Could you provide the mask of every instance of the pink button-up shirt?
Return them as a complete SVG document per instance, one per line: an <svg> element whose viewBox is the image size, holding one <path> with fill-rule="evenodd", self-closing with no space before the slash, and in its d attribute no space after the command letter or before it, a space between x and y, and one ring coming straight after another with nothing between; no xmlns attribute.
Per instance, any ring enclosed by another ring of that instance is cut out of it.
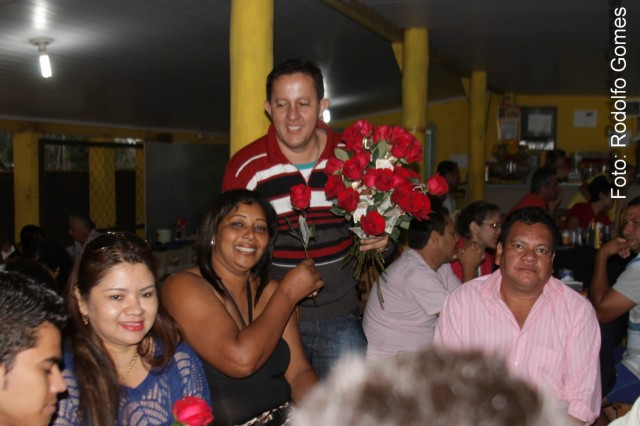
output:
<svg viewBox="0 0 640 426"><path fill-rule="evenodd" d="M435 335L434 345L457 350L479 350L489 356L497 356L505 359L511 372L539 389L546 389L563 406L567 407L568 414L589 424L599 416L601 402L601 390L599 364L600 332L594 310L588 300L553 277L546 284L541 295L535 303L521 329L512 313L500 296L501 274L500 269L492 274L478 278L463 285L450 293L445 301Z"/></svg>

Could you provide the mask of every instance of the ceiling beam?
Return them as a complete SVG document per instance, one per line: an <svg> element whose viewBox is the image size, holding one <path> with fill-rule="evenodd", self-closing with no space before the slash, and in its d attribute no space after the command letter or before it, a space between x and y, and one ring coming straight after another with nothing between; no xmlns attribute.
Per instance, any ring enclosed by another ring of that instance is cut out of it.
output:
<svg viewBox="0 0 640 426"><path fill-rule="evenodd" d="M378 35L393 43L402 43L404 39L404 29L398 26L374 10L364 5L358 0L321 0L321 1ZM437 66L461 78L467 78L471 75L471 70L469 70L453 58L430 46L429 51L429 60L430 64ZM501 93L502 91L488 85L489 89L496 92ZM399 63L401 70L403 66Z"/></svg>

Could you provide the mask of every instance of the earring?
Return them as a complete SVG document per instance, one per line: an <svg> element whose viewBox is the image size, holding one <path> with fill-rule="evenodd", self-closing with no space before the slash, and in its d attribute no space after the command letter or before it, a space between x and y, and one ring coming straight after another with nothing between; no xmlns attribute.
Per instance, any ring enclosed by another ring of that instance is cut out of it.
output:
<svg viewBox="0 0 640 426"><path fill-rule="evenodd" d="M215 245L215 239L216 238L212 239L210 243L212 247L213 246Z"/></svg>
<svg viewBox="0 0 640 426"><path fill-rule="evenodd" d="M82 315L82 321L84 326L87 326L89 324L89 320L87 315L83 314Z"/></svg>

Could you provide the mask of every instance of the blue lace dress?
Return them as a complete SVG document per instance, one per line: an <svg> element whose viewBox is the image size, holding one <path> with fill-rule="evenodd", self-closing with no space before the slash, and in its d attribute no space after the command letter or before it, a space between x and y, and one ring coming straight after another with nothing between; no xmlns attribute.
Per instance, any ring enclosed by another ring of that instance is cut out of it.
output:
<svg viewBox="0 0 640 426"><path fill-rule="evenodd" d="M186 396L197 396L203 398L211 407L210 393L202 365L198 357L186 343L178 343L173 359L165 370L160 371L152 369L144 380L135 388L121 387L121 401L118 414L118 425L134 426L171 425L173 418L171 413L174 402ZM77 382L74 372L72 351L65 350L63 376L68 388L68 396L59 402L58 413L53 425L58 426L82 425L78 419L79 391Z"/></svg>

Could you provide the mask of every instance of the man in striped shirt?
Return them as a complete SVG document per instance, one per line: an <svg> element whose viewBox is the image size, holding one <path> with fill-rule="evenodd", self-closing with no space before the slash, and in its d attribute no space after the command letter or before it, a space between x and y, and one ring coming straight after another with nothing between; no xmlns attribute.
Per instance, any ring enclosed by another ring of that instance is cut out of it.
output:
<svg viewBox="0 0 640 426"><path fill-rule="evenodd" d="M332 202L326 199L324 188L327 178L324 172L328 159L341 143L341 136L318 118L330 103L324 96L323 76L319 68L307 61L290 60L276 66L267 78L267 98L264 108L273 121L267 134L243 148L232 157L225 170L222 190L241 188L258 191L270 201L278 214L278 235L273 252L272 277L277 281L307 256L313 259L325 285L313 302L311 298L299 305L301 335L305 353L319 377L324 378L333 364L344 352L366 350L366 339L362 330L353 264L343 265L343 260L353 248L354 242L347 220L331 214ZM310 240L306 251L298 238L290 234L289 222L298 230L299 211L292 208L290 201L291 187L304 183L311 188L310 206L305 210L307 223L315 228L315 238ZM388 236L362 241L361 250L384 250L388 245Z"/></svg>
<svg viewBox="0 0 640 426"><path fill-rule="evenodd" d="M558 238L553 219L540 207L526 207L511 213L503 226L497 247L496 260L501 268L490 275L481 277L467 283L452 292L445 301L433 344L457 350L480 350L488 356L496 356L505 359L510 370L514 375L551 394L573 419L582 424L590 424L600 415L601 393L599 363L600 333L594 310L587 299L551 276L554 251Z"/></svg>

